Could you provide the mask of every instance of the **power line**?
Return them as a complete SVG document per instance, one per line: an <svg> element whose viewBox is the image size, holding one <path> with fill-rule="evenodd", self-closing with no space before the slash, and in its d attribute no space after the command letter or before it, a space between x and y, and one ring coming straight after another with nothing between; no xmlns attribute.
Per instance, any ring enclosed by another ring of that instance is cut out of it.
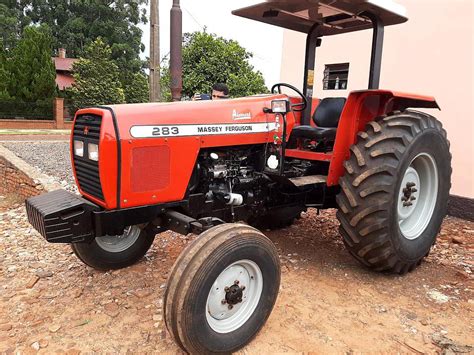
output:
<svg viewBox="0 0 474 355"><path fill-rule="evenodd" d="M193 15L189 10L184 7L181 8L184 9L192 19L198 26L204 30L205 28L206 27L202 25Z"/></svg>

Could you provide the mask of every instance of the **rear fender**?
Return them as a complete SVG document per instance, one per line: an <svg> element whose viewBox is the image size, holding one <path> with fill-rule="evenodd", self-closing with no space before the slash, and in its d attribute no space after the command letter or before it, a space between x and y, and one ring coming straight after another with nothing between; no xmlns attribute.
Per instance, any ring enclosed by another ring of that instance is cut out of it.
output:
<svg viewBox="0 0 474 355"><path fill-rule="evenodd" d="M333 186L338 185L339 178L344 174L343 162L350 157L350 146L356 142L358 132L364 131L366 125L377 117L396 110L404 110L408 108L427 108L440 109L434 97L402 93L384 90L368 90L366 91L359 91L350 93L343 111L341 117L338 128L332 158L330 164L327 182L328 186Z"/></svg>

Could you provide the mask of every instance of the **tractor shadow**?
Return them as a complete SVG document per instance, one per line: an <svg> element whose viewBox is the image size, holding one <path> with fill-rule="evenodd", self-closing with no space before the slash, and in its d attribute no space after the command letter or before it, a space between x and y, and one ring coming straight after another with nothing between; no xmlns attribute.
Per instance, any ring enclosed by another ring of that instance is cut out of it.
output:
<svg viewBox="0 0 474 355"><path fill-rule="evenodd" d="M328 275L336 276L340 274L368 282L382 280L388 283L397 280L411 279L410 275L422 274L426 276L427 269L424 263L414 271L403 277L394 274L375 272L360 263L352 257L343 244L342 237L338 232L339 224L336 217L336 209L323 210L318 214L315 209L310 209L291 226L284 229L273 231L263 231L277 246L282 264L290 270L317 270Z"/></svg>

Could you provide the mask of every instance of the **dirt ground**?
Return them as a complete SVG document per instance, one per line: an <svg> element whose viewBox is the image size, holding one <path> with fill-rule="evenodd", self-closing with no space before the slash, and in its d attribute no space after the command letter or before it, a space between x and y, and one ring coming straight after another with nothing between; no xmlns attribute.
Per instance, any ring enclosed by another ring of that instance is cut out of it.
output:
<svg viewBox="0 0 474 355"><path fill-rule="evenodd" d="M373 273L360 265L346 252L338 234L334 211L323 212L319 217L311 210L292 227L275 232L265 232L278 246L283 267L281 291L275 308L266 325L253 342L239 353L245 354L294 353L299 352L334 353L474 353L474 301L472 272L474 268L474 223L447 217L439 241L428 258L417 270L403 277ZM67 245L47 244L27 223L23 207L17 204L12 207L0 209L0 353L86 353L175 353L180 352L165 330L161 312L162 300L167 274L179 253L194 236L183 237L169 232L158 235L153 246L141 263L127 269L111 272L97 272L83 265L72 253Z"/></svg>

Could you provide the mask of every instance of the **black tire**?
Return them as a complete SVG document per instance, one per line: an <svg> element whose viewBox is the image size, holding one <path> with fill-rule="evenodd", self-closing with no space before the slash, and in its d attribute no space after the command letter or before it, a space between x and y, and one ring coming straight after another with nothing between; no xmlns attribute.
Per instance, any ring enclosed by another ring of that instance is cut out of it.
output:
<svg viewBox="0 0 474 355"><path fill-rule="evenodd" d="M451 157L447 135L440 122L428 114L408 110L378 118L367 125L366 132L359 133L357 143L352 146L350 157L344 164L345 174L340 180L341 191L337 198L339 209L337 216L340 222L340 230L345 244L350 253L363 264L378 271L386 271L403 274L414 269L429 252L431 247L435 242L447 210L447 204L451 182ZM409 166L416 157L423 153L431 156L436 164L439 182L434 212L419 236L412 240L405 237L399 227L398 202L403 177Z"/></svg>
<svg viewBox="0 0 474 355"><path fill-rule="evenodd" d="M265 323L271 312L276 301L279 289L280 279L280 267L278 254L272 242L259 231L247 225L239 224L223 224L207 230L185 248L176 261L170 274L165 292L163 306L163 313L167 329L179 346L188 353L229 353L237 350L249 343L255 336ZM208 296L219 275L230 265L241 260L249 260L257 265L261 271L263 282L262 292L255 309L248 319L239 327L235 330L223 333L216 332L210 325L206 315Z"/></svg>
<svg viewBox="0 0 474 355"><path fill-rule="evenodd" d="M97 238L90 243L74 243L70 245L75 255L85 264L95 269L104 271L114 269L121 269L132 265L139 261L144 256L151 246L155 237L155 233L149 231L136 226L133 228L139 228L139 235L135 242L124 250L116 252L106 250L97 242Z"/></svg>

